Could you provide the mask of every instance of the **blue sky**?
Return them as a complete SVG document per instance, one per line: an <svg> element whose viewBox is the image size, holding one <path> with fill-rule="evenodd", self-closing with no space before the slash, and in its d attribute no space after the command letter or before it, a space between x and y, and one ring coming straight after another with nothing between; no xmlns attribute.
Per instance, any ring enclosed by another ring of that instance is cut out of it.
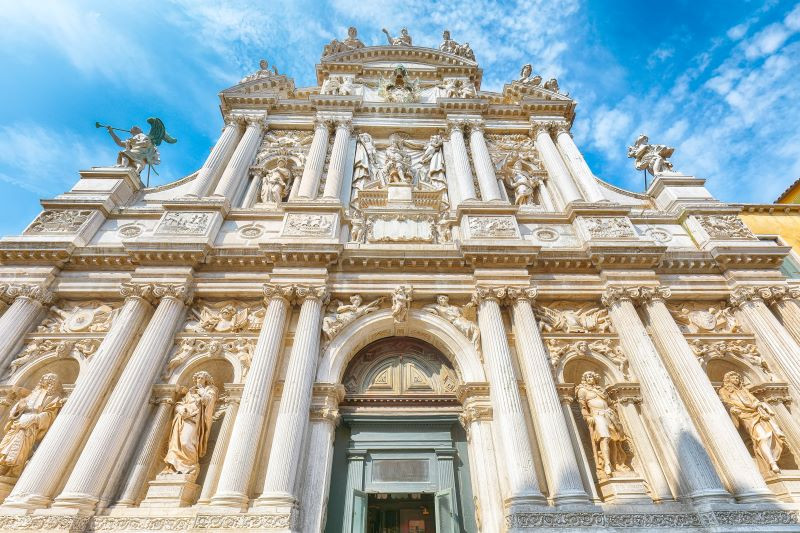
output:
<svg viewBox="0 0 800 533"><path fill-rule="evenodd" d="M685 1L645 2L629 0L587 2L582 0L500 2L481 0L453 2L334 0L326 2L295 1L193 0L118 2L0 0L0 194L0 234L17 234L39 211L38 198L54 196L72 187L80 168L113 163L116 149L104 131L94 129L95 120L123 127L143 123L148 116L159 116L179 142L162 148L162 165L152 183L165 183L189 174L201 165L222 128L217 93L253 70L262 56L295 79L297 87L314 85L314 68L325 42L345 36L347 26L356 25L365 44L383 44L382 26L394 33L406 25L416 45L437 46L446 27L459 42L469 41L484 71L483 89L498 90L517 75L520 65L529 61L544 78L558 77L561 88L579 101L573 136L596 174L616 185L640 192L643 178L626 157L626 148L641 131L653 141L677 146L674 162L678 170L708 179L708 188L720 199L738 202L770 202L800 175L800 3L772 1Z"/></svg>

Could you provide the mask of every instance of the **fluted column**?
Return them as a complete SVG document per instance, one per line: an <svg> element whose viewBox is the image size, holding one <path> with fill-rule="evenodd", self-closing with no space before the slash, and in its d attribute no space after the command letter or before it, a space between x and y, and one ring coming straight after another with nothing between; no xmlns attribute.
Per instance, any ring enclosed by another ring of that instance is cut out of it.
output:
<svg viewBox="0 0 800 533"><path fill-rule="evenodd" d="M338 404L344 393L343 388L331 385L327 385L322 397L311 409L310 415L311 423L309 430L308 443L306 447L309 459L306 464L302 486L301 503L302 507L300 531L311 532L323 531L327 504L333 458L335 430L340 420Z"/></svg>
<svg viewBox="0 0 800 533"><path fill-rule="evenodd" d="M731 491L738 500L743 502L775 499L757 468L720 400L688 343L665 304L664 299L669 297L670 291L665 287L639 289L642 305L651 333L665 366L688 408L694 415L694 420L707 448L715 458Z"/></svg>
<svg viewBox="0 0 800 533"><path fill-rule="evenodd" d="M481 121L474 121L470 123L470 144L475 170L478 180L482 200L486 201L501 200L502 198L495 173L493 164L486 143L484 135L484 123Z"/></svg>
<svg viewBox="0 0 800 533"><path fill-rule="evenodd" d="M230 159L242 136L243 130L242 126L244 122L243 117L237 116L227 117L220 137L192 183L188 194L201 197L206 195L217 179Z"/></svg>
<svg viewBox="0 0 800 533"><path fill-rule="evenodd" d="M226 400L225 412L222 424L219 430L212 456L208 464L204 481L198 503L203 504L209 504L216 491L226 455L227 450L230 445L233 427L237 416L241 400L238 390L235 395L230 391L228 391L229 396Z"/></svg>
<svg viewBox="0 0 800 533"><path fill-rule="evenodd" d="M315 120L313 140L306 159L303 173L300 182L298 197L302 199L312 199L316 198L320 180L323 172L329 141L329 134L330 121L319 119Z"/></svg>
<svg viewBox="0 0 800 533"><path fill-rule="evenodd" d="M0 319L0 376L7 369L23 336L35 325L44 305L49 305L55 300L52 292L39 285L18 285L14 284L7 287L2 299L11 304Z"/></svg>
<svg viewBox="0 0 800 533"><path fill-rule="evenodd" d="M214 191L214 196L223 196L233 202L242 182L246 179L248 170L253 161L261 141L263 131L265 127L264 116L246 116L247 126L243 135L225 168Z"/></svg>
<svg viewBox="0 0 800 533"><path fill-rule="evenodd" d="M99 499L114 464L120 459L119 455L125 441L138 436L140 432L136 417L144 405L173 342L173 336L186 311L186 305L191 299L189 286L185 284L156 284L153 290L154 297L160 298L160 302L116 384L62 492L53 505L92 510Z"/></svg>
<svg viewBox="0 0 800 533"><path fill-rule="evenodd" d="M347 149L350 143L350 137L352 129L352 124L350 120L340 120L336 122L335 136L330 159L327 176L324 189L323 196L325 198L338 200L340 196L340 192L345 173L345 166L347 158Z"/></svg>
<svg viewBox="0 0 800 533"><path fill-rule="evenodd" d="M792 287L776 286L771 288L771 296L766 302L775 313L784 327L800 346L800 287Z"/></svg>
<svg viewBox="0 0 800 533"><path fill-rule="evenodd" d="M586 195L588 201L593 202L598 202L604 200L605 198L593 174L570 134L568 124L559 122L556 126L556 141L566 161L568 167Z"/></svg>
<svg viewBox="0 0 800 533"><path fill-rule="evenodd" d="M298 501L295 492L295 483L298 473L298 468L302 461L303 439L308 424L312 388L320 347L322 305L327 296L327 289L323 286L312 287L305 286L296 288L297 297L302 303L295 334L274 431L274 435L264 485L264 493L259 497L257 505L293 505Z"/></svg>
<svg viewBox="0 0 800 533"><path fill-rule="evenodd" d="M552 500L556 503L588 503L588 497L584 489L574 451L570 445L570 438L551 371L548 354L541 338L531 304L536 295L536 289L508 288L508 295L511 301L517 354L536 434L543 444L539 447L547 477ZM550 444L554 442L562 444L556 446Z"/></svg>
<svg viewBox="0 0 800 533"><path fill-rule="evenodd" d="M603 303L608 309L613 324L619 336L620 344L635 375L639 378L643 401L643 407L660 428L665 442L674 454L681 477L681 494L696 501L709 500L729 500L728 495L714 469L713 464L698 436L690 417L661 361L657 351L635 309L632 298L638 296L638 289L612 287L607 290L602 299Z"/></svg>
<svg viewBox="0 0 800 533"><path fill-rule="evenodd" d="M14 300L8 297L7 292L9 285L5 283L0 284L0 316L7 310L10 304Z"/></svg>
<svg viewBox="0 0 800 533"><path fill-rule="evenodd" d="M464 137L464 122L452 120L448 122L450 144L453 158L455 178L458 184L459 193L461 201L473 200L477 198L468 159Z"/></svg>
<svg viewBox="0 0 800 533"><path fill-rule="evenodd" d="M778 367L790 385L790 391L797 402L800 398L800 346L789 333L767 306L765 300L772 298L772 289L768 287L751 287L747 286L735 289L730 296L730 303L737 308L736 314L738 318L749 327L750 332L756 336L771 357L771 362Z"/></svg>
<svg viewBox="0 0 800 533"><path fill-rule="evenodd" d="M148 427L142 447L138 450L119 500L116 504L121 507L129 507L138 505L142 498L145 486L158 454L161 450L162 444L167 437L169 423L171 419L176 396L174 386L156 393L151 401L156 407L150 418Z"/></svg>
<svg viewBox="0 0 800 533"><path fill-rule="evenodd" d="M48 504L57 489L60 481L72 464L87 431L91 430L92 425L108 394L151 308L150 301L153 289L151 284L122 283L120 290L125 302L86 370L79 375L73 391L25 469L12 492L5 501L6 505L27 507L29 503Z"/></svg>
<svg viewBox="0 0 800 533"><path fill-rule="evenodd" d="M581 201L583 198L550 136L550 130L551 124L547 123L535 123L531 129L538 150L545 167L552 181L556 184L565 205L575 201Z"/></svg>
<svg viewBox="0 0 800 533"><path fill-rule="evenodd" d="M495 420L498 427L504 460L507 467L510 493L506 501L506 505L518 503L545 503L535 473L532 453L518 387L500 308L499 300L505 297L506 291L502 288L488 288L478 287L474 295L478 302L478 321L481 334L481 344L490 379L490 395Z"/></svg>
<svg viewBox="0 0 800 533"><path fill-rule="evenodd" d="M283 341L284 331L289 309L289 301L293 293L294 287L268 284L263 288L267 307L262 327L254 351L250 369L243 389L241 403L232 430L232 437L226 453L216 492L212 499L212 504L242 508L246 507L249 500L248 493L260 440L268 415L273 383Z"/></svg>

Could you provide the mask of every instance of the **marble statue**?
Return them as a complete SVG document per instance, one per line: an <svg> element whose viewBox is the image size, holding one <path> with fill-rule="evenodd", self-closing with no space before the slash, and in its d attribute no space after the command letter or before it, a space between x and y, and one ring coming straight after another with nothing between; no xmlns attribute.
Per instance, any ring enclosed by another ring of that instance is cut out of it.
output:
<svg viewBox="0 0 800 533"><path fill-rule="evenodd" d="M364 213L354 208L352 208L353 213L351 219L350 242L357 243L363 243L366 233L366 222Z"/></svg>
<svg viewBox="0 0 800 533"><path fill-rule="evenodd" d="M532 75L532 64L526 64L522 66L519 77L514 82L528 85L537 86L542 82L542 77L538 75Z"/></svg>
<svg viewBox="0 0 800 533"><path fill-rule="evenodd" d="M575 393L582 415L588 426L598 475L601 479L611 477L616 472L630 471L628 454L624 446L626 439L621 423L615 411L608 403L608 396L600 385L600 377L596 372L588 371L583 373L581 383L576 386Z"/></svg>
<svg viewBox="0 0 800 533"><path fill-rule="evenodd" d="M464 57L472 61L475 61L474 53L468 43L460 44L451 38L449 30L443 30L443 42L439 45L439 50Z"/></svg>
<svg viewBox="0 0 800 533"><path fill-rule="evenodd" d="M361 190L372 180L375 174L376 149L373 142L371 135L367 133L360 133L357 137L352 186L354 197Z"/></svg>
<svg viewBox="0 0 800 533"><path fill-rule="evenodd" d="M330 76L324 80L320 90L320 95L328 95L347 96L352 94L354 88L350 78L343 76Z"/></svg>
<svg viewBox="0 0 800 533"><path fill-rule="evenodd" d="M264 59L259 60L259 70L242 78L239 83L243 83L259 79L272 77L280 75L279 74L274 64L271 71L269 68L268 62Z"/></svg>
<svg viewBox="0 0 800 533"><path fill-rule="evenodd" d="M733 370L725 374L723 378L723 384L718 393L720 398L727 409L735 425L746 432L752 441L753 450L761 466L776 474L781 472L777 464L785 445L785 437L776 420L774 411L770 405L759 400L744 386L742 376Z"/></svg>
<svg viewBox="0 0 800 533"><path fill-rule="evenodd" d="M198 321L196 324L187 328L193 331L205 333L220 332L239 332L249 329L250 324L249 315L249 308L236 309L238 308L231 304L227 304L218 310L208 306L203 306L199 313L196 308L192 308L192 313L197 317Z"/></svg>
<svg viewBox="0 0 800 533"><path fill-rule="evenodd" d="M437 190L447 190L447 183L445 171L445 160L443 150L443 137L435 133L425 145L423 154L420 163L429 166L426 175L426 180Z"/></svg>
<svg viewBox="0 0 800 533"><path fill-rule="evenodd" d="M168 450L164 460L166 466L162 471L161 475L178 474L183 474L195 479L198 473L200 459L205 455L218 395L218 390L211 375L206 371L195 372L192 378L194 385L186 391L182 399L176 403L171 430L168 443Z"/></svg>
<svg viewBox="0 0 800 533"><path fill-rule="evenodd" d="M648 136L642 134L636 140L633 145L628 147L627 156L635 160L634 165L637 170L645 170L655 177L673 171L673 164L667 159L673 155L675 148L664 145L657 145L649 144Z"/></svg>
<svg viewBox="0 0 800 533"><path fill-rule="evenodd" d="M385 299L385 297L380 297L368 304L362 306L363 300L359 294L350 296L350 304L345 304L339 300L334 300L330 306L335 309L323 319L323 332L328 342L334 338L345 326L362 316L376 310Z"/></svg>
<svg viewBox="0 0 800 533"><path fill-rule="evenodd" d="M559 92L559 87L558 82L556 78L551 78L543 84L543 88L554 92Z"/></svg>
<svg viewBox="0 0 800 533"><path fill-rule="evenodd" d="M457 78L449 78L443 83L436 86L441 91L440 94L445 98L475 98L477 95L474 84L470 80Z"/></svg>
<svg viewBox="0 0 800 533"><path fill-rule="evenodd" d="M541 180L533 177L523 169L522 160L518 159L513 165L510 174L506 179L506 184L514 193L514 201L515 205L531 205L536 203L534 196L535 192L541 183Z"/></svg>
<svg viewBox="0 0 800 533"><path fill-rule="evenodd" d="M0 476L18 477L32 453L35 446L44 436L56 417L60 409L66 400L61 384L57 375L53 373L47 373L42 376L34 389L27 395L17 401L10 410L9 418L4 427L5 432L0 444Z"/></svg>
<svg viewBox="0 0 800 533"><path fill-rule="evenodd" d="M400 285L392 292L392 302L391 311L395 323L401 323L406 321L408 316L408 312L412 298L412 287L405 285Z"/></svg>
<svg viewBox="0 0 800 533"><path fill-rule="evenodd" d="M411 169L411 159L404 149L402 136L396 134L392 134L389 139L390 144L384 152L385 158L382 173L385 179L386 183L403 183L410 184L413 180L413 173Z"/></svg>
<svg viewBox="0 0 800 533"><path fill-rule="evenodd" d="M435 304L429 304L423 307L423 311L429 312L438 315L452 323L478 350L480 346L480 331L476 323L471 318L475 311L475 305L472 301L462 307L450 304L448 295L437 295Z"/></svg>
<svg viewBox="0 0 800 533"><path fill-rule="evenodd" d="M412 46L412 39L408 32L406 28L402 28L399 36L395 38L391 36L387 29L383 28L382 32L386 34L388 41L389 45L394 46Z"/></svg>
<svg viewBox="0 0 800 533"><path fill-rule="evenodd" d="M409 80L407 69L402 65L398 65L393 71L392 76L388 81L381 76L378 83L378 96L386 102L406 103L410 103L419 101L421 91L418 78L414 80Z"/></svg>
<svg viewBox="0 0 800 533"><path fill-rule="evenodd" d="M452 241L452 222L449 218L446 210L444 210L439 213L435 223L435 233L436 237L435 242L439 244L450 242Z"/></svg>
<svg viewBox="0 0 800 533"><path fill-rule="evenodd" d="M293 177L292 171L288 166L288 160L285 158L279 158L275 167L267 171L261 179L261 183L260 202L265 203L269 202L276 203L280 203L284 197Z"/></svg>
<svg viewBox="0 0 800 533"><path fill-rule="evenodd" d="M334 54L365 47L363 43L357 36L357 29L352 26L348 28L348 36L345 40L341 41L334 39L327 45L326 44L323 50L323 57Z"/></svg>
<svg viewBox="0 0 800 533"><path fill-rule="evenodd" d="M106 126L108 132L116 144L124 150L119 151L115 167L132 168L139 174L147 165L154 166L160 164L160 155L157 147L164 141L170 144L174 144L178 141L167 133L162 121L158 118L151 117L146 120L150 126L149 134L144 134L140 127L134 125L128 130L131 136L124 141L113 131L117 128Z"/></svg>

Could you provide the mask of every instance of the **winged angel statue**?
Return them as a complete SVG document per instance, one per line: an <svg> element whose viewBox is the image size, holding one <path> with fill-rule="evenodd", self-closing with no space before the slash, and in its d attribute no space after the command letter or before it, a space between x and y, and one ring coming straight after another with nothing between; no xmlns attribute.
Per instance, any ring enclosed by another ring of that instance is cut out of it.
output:
<svg viewBox="0 0 800 533"><path fill-rule="evenodd" d="M145 135L140 127L135 125L126 130L96 123L96 128L105 127L116 144L124 149L118 153L116 166L121 167L133 168L139 175L146 166L154 166L160 164L160 155L157 148L163 141L173 145L178 140L168 134L161 119L154 117L149 117L146 122L150 125L150 132ZM123 141L113 130L126 131L132 136Z"/></svg>

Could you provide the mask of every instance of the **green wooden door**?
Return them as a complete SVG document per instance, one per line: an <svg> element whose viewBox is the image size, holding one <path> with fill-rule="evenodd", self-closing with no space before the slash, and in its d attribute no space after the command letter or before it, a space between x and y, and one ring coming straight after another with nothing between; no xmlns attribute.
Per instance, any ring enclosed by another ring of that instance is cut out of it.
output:
<svg viewBox="0 0 800 533"><path fill-rule="evenodd" d="M352 533L366 533L367 517L368 499L367 494L359 490L355 489L353 491L352 524Z"/></svg>
<svg viewBox="0 0 800 533"><path fill-rule="evenodd" d="M435 493L435 498L434 502L435 508L436 533L457 533L458 529L457 522L453 508L452 489L446 489Z"/></svg>

